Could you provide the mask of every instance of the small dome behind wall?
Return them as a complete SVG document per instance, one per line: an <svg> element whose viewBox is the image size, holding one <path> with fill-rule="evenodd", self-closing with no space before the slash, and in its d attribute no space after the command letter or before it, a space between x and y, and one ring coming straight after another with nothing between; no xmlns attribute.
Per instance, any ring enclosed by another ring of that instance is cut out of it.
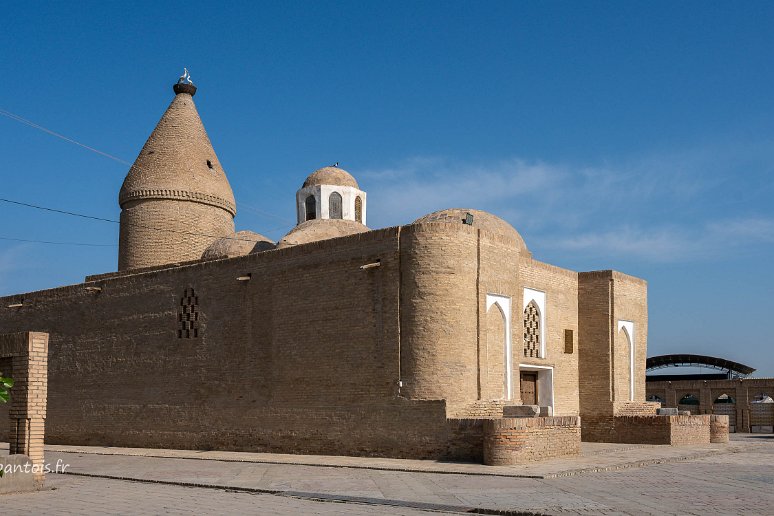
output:
<svg viewBox="0 0 774 516"><path fill-rule="evenodd" d="M451 208L434 212L419 218L412 223L416 224L434 222L442 222L456 224L462 224L468 213L473 216L472 226L498 235L504 236L515 241L519 249L524 253L531 254L528 249L523 239L516 229L509 223L497 216L485 211L473 209Z"/></svg>
<svg viewBox="0 0 774 516"><path fill-rule="evenodd" d="M211 260L237 257L273 249L276 247L275 243L266 237L257 233L250 231L239 231L231 237L217 239L205 250L201 258L203 260Z"/></svg>
<svg viewBox="0 0 774 516"><path fill-rule="evenodd" d="M354 177L346 171L338 167L337 165L320 168L307 177L302 186L296 193L297 220L298 224L315 219L348 220L367 224L367 197L366 192L362 191Z"/></svg>
<svg viewBox="0 0 774 516"><path fill-rule="evenodd" d="M354 221L341 219L336 220L332 219L314 219L299 224L280 240L276 247L279 249L312 242L351 235L369 231L369 228L362 224Z"/></svg>

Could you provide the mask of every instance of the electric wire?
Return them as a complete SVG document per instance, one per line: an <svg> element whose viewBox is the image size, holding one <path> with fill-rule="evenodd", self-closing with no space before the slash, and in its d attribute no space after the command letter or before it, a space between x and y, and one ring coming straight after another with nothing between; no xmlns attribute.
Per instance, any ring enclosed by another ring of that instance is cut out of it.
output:
<svg viewBox="0 0 774 516"><path fill-rule="evenodd" d="M2 202L40 210L50 212L104 222L122 224L117 220L101 217L89 215L32 204L4 198L0 198L0 202ZM202 236L215 239L221 239L251 242L258 242L262 240L243 238L231 237L195 232L161 228L125 221L124 223L135 227L168 233L175 233L196 236Z"/></svg>
<svg viewBox="0 0 774 516"><path fill-rule="evenodd" d="M99 244L93 243L71 242L62 242L41 240L25 239L9 237L4 237L0 236L0 240L7 241L12 241L28 243L60 245L84 246L95 247L115 247L119 244Z"/></svg>
<svg viewBox="0 0 774 516"><path fill-rule="evenodd" d="M73 139L51 130L37 124L20 116L6 110L0 109L0 115L1 115L29 126L66 141L113 160L122 164L131 166L131 163L109 154L79 142Z"/></svg>
<svg viewBox="0 0 774 516"><path fill-rule="evenodd" d="M36 129L93 152L130 167L132 163L90 146L56 132L9 111L0 108L0 115L19 122ZM293 222L289 219L260 210L255 207L241 202L237 202L237 206L253 212L257 214L269 217L286 222Z"/></svg>

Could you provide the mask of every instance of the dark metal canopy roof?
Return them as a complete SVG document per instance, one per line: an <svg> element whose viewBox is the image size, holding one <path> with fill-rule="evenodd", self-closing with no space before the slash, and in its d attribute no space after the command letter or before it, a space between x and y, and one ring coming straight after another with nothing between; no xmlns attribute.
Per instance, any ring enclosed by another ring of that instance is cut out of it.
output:
<svg viewBox="0 0 774 516"><path fill-rule="evenodd" d="M726 371L730 374L736 377L743 377L749 375L756 369L736 362L720 358L708 356L688 354L671 354L669 355L663 355L647 358L646 363L646 371L654 370L669 367L703 367Z"/></svg>

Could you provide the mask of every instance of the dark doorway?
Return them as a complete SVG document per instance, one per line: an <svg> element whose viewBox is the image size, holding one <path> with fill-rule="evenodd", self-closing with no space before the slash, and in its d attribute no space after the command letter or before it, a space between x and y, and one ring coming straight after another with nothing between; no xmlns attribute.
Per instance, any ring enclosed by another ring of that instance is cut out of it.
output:
<svg viewBox="0 0 774 516"><path fill-rule="evenodd" d="M520 379L521 398L524 405L537 405L537 373L533 372L521 372Z"/></svg>

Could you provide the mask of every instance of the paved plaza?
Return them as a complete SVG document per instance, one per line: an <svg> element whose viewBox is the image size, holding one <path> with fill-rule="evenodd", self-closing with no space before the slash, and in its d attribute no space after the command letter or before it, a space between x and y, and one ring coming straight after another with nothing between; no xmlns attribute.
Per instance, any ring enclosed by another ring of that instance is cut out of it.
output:
<svg viewBox="0 0 774 516"><path fill-rule="evenodd" d="M0 514L205 514L210 513L269 514L353 514L488 513L521 514L774 514L774 435L754 435L733 435L730 445L688 446L681 447L584 443L583 457L551 461L527 466L495 468L480 465L382 459L218 452L53 446L47 447L46 462L70 464L66 474L48 474L44 492L3 496L0 500Z"/></svg>

